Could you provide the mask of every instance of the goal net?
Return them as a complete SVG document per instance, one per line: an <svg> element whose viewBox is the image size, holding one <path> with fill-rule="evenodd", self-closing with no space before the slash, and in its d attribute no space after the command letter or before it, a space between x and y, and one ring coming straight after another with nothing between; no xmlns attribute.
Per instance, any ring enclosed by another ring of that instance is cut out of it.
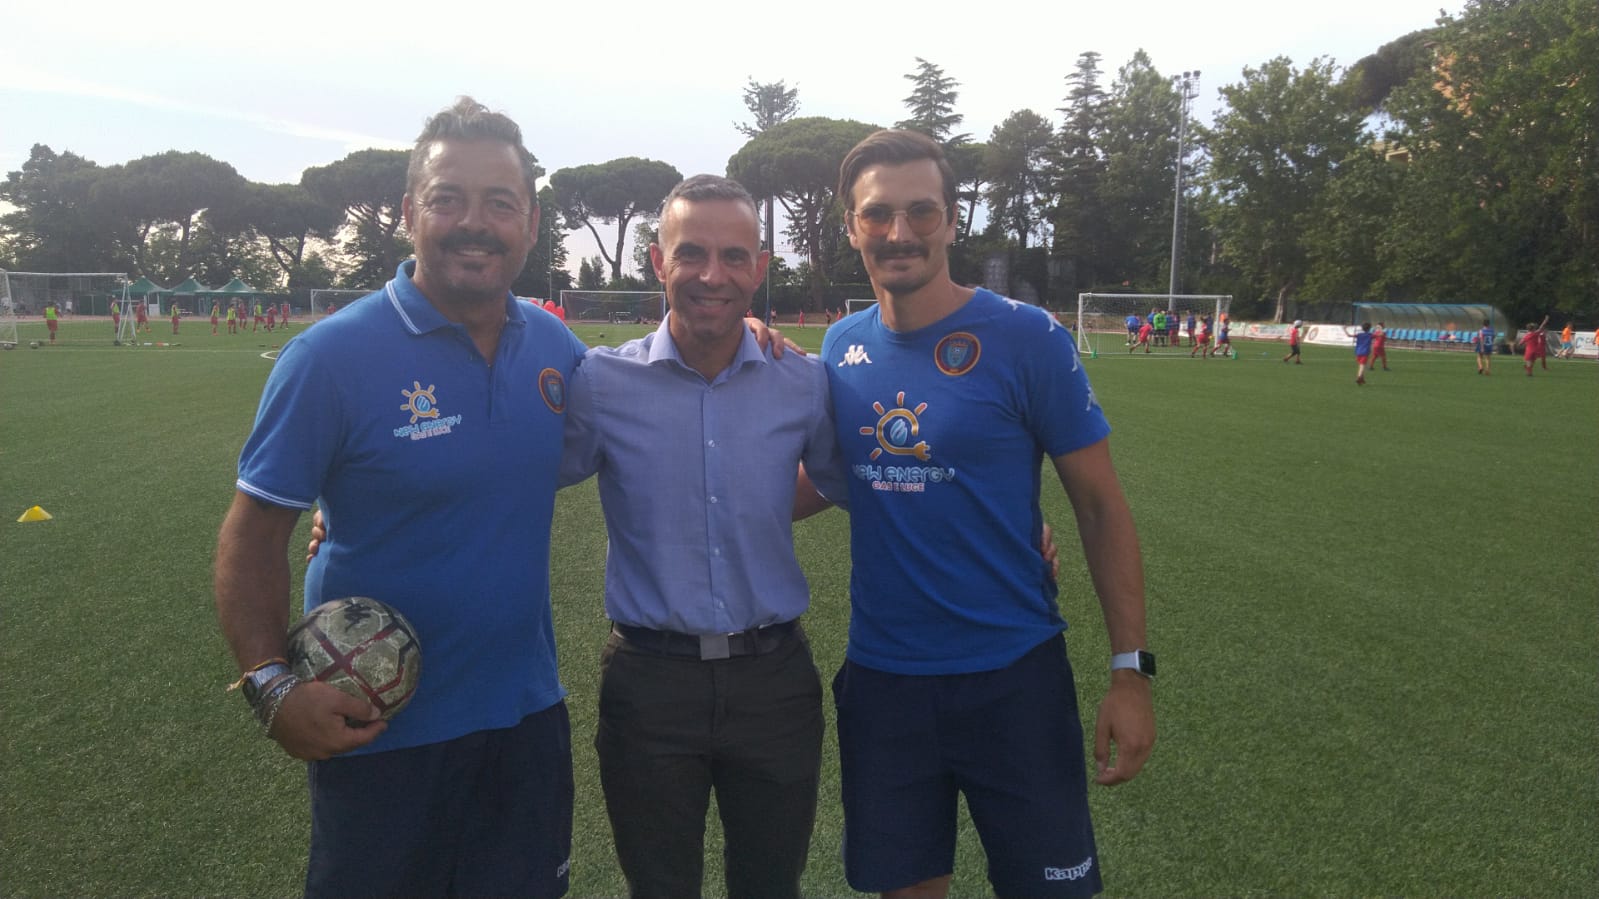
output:
<svg viewBox="0 0 1599 899"><path fill-rule="evenodd" d="M343 289L326 288L310 290L309 301L311 308L311 318L313 322L321 320L341 308L373 292L366 289Z"/></svg>
<svg viewBox="0 0 1599 899"><path fill-rule="evenodd" d="M565 309L568 323L585 322L644 323L658 322L664 318L667 306L664 293L657 291L620 291L560 290L559 303Z"/></svg>
<svg viewBox="0 0 1599 899"><path fill-rule="evenodd" d="M1156 312L1175 317L1177 325L1175 341L1169 326L1159 341L1151 340L1150 349L1154 352L1177 352L1192 340L1188 324L1190 314L1196 321L1208 315L1213 327L1223 320L1230 310L1231 295L1116 294L1106 293L1081 293L1079 297L1077 320L1072 325L1080 353L1096 356L1103 351L1126 351L1132 340L1129 334L1129 319L1136 315L1140 326Z"/></svg>
<svg viewBox="0 0 1599 899"><path fill-rule="evenodd" d="M0 271L0 345L9 348L24 342L51 343L46 308L53 307L57 327L54 343L100 344L125 342L133 344L132 301L127 292L129 283L125 273L58 273ZM126 324L113 328L110 312L115 306Z"/></svg>

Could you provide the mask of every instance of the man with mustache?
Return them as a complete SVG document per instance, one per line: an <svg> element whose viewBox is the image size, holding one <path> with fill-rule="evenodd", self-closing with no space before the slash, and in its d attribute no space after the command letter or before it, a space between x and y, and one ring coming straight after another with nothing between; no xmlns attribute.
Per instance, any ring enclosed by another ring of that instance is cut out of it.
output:
<svg viewBox="0 0 1599 899"><path fill-rule="evenodd" d="M1083 738L1054 585L1034 550L1042 527L1040 466L1046 455L1072 503L1087 562L1109 632L1112 672L1094 731L1099 784L1120 784L1138 774L1155 740L1141 562L1137 534L1109 455L1107 424L1079 363L1071 337L1040 309L953 282L946 252L955 235L956 179L937 142L912 131L880 131L855 146L842 163L838 188L851 245L860 251L879 303L829 329L822 350L847 477L852 533L851 622L846 662L834 681L845 815L844 867L851 887L892 896L944 896L948 892L956 839L957 793L964 795L988 856L990 882L999 896L1087 896L1101 889L1100 866L1088 813Z"/></svg>
<svg viewBox="0 0 1599 899"><path fill-rule="evenodd" d="M412 151L402 211L417 252L386 286L287 343L268 380L253 430L241 454L236 492L219 537L214 588L221 627L243 676L238 682L269 736L292 756L308 760L312 823L307 896L472 894L556 897L567 891L573 791L568 717L557 672L549 595L550 528L566 408L566 384L586 348L558 321L519 302L508 292L538 234L534 160L512 120L463 98L428 121ZM418 631L425 665L419 687L405 713L385 723L370 706L320 682L299 683L284 663L290 589L286 547L299 514L318 501L334 534L307 571L305 608L347 595L371 595L404 612Z"/></svg>

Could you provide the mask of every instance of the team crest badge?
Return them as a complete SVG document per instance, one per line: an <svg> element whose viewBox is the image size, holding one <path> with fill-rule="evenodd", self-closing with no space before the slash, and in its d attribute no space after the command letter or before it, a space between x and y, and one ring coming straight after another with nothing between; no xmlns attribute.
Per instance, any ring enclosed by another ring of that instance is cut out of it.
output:
<svg viewBox="0 0 1599 899"><path fill-rule="evenodd" d="M935 361L940 371L949 376L958 376L966 374L974 368L981 355L981 344L976 336L967 332L954 332L941 339L935 348Z"/></svg>
<svg viewBox="0 0 1599 899"><path fill-rule="evenodd" d="M558 414L564 413L566 404L564 378L560 372L552 368L546 368L539 374L538 383L540 394L547 406L554 412Z"/></svg>

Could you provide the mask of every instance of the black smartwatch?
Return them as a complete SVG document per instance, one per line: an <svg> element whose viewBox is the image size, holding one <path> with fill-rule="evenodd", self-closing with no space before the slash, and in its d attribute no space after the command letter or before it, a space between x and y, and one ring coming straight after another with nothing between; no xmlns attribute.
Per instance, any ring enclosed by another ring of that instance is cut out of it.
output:
<svg viewBox="0 0 1599 899"><path fill-rule="evenodd" d="M1111 670L1131 669L1147 678L1154 678L1156 674L1156 658L1154 654L1142 649L1128 652L1113 654L1111 658Z"/></svg>
<svg viewBox="0 0 1599 899"><path fill-rule="evenodd" d="M285 675L292 673L289 666L278 661L245 674L240 684L240 689L248 705L253 709L257 706L265 690L272 682Z"/></svg>

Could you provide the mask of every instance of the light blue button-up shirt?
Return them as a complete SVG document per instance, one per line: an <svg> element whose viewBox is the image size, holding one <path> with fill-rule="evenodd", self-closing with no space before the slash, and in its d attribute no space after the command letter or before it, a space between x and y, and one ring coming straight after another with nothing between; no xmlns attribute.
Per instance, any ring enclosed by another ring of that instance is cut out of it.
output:
<svg viewBox="0 0 1599 899"><path fill-rule="evenodd" d="M609 537L604 606L613 622L692 634L730 633L796 619L808 608L809 590L793 551L791 522L797 466L801 461L822 494L841 498L847 490L831 417L827 376L818 360L791 352L775 360L747 332L732 363L710 381L684 363L670 335L668 316L655 333L615 348L591 348L570 382L561 481L566 486L596 474Z"/></svg>

